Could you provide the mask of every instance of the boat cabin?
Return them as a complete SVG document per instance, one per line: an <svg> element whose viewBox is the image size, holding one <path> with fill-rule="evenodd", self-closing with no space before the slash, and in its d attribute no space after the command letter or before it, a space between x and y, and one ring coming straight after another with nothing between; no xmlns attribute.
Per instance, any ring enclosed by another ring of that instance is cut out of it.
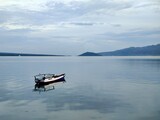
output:
<svg viewBox="0 0 160 120"><path fill-rule="evenodd" d="M34 76L35 78L35 80L41 80L50 79L54 77L56 75L52 74L41 74Z"/></svg>

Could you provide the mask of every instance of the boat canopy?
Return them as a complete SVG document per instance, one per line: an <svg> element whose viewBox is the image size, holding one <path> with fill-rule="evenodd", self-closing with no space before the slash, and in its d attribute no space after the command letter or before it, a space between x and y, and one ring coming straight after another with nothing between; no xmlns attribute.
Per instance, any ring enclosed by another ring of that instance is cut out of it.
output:
<svg viewBox="0 0 160 120"><path fill-rule="evenodd" d="M41 80L45 78L50 78L54 77L54 74L40 74L33 76L36 78L34 79Z"/></svg>

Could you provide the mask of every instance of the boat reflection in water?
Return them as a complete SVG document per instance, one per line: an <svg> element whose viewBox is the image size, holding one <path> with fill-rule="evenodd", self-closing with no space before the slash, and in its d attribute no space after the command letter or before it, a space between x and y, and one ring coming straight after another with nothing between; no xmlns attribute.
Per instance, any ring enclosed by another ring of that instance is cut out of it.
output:
<svg viewBox="0 0 160 120"><path fill-rule="evenodd" d="M65 79L61 79L59 80L47 83L40 83L42 84L37 83L35 84L34 89L33 91L44 92L48 91L53 90L55 89L54 85L58 83L63 82L63 83L67 81Z"/></svg>

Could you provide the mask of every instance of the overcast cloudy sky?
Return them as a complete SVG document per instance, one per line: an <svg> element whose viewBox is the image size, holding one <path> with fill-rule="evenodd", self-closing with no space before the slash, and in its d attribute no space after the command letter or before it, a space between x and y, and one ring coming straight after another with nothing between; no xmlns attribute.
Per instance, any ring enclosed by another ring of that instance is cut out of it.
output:
<svg viewBox="0 0 160 120"><path fill-rule="evenodd" d="M77 55L87 51L98 52L110 51L133 46L142 46L160 43L160 0L0 0L0 52L14 52L35 53L62 54Z"/></svg>

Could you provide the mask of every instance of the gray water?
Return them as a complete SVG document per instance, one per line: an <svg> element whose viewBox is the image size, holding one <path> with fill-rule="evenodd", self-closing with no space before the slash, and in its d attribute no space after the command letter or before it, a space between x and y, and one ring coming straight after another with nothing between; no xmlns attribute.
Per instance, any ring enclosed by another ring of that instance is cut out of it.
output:
<svg viewBox="0 0 160 120"><path fill-rule="evenodd" d="M75 120L160 120L160 57L0 57L0 119L3 120ZM47 91L40 90L34 91L34 75L38 74L40 73L66 73L65 83L55 83L54 88Z"/></svg>

